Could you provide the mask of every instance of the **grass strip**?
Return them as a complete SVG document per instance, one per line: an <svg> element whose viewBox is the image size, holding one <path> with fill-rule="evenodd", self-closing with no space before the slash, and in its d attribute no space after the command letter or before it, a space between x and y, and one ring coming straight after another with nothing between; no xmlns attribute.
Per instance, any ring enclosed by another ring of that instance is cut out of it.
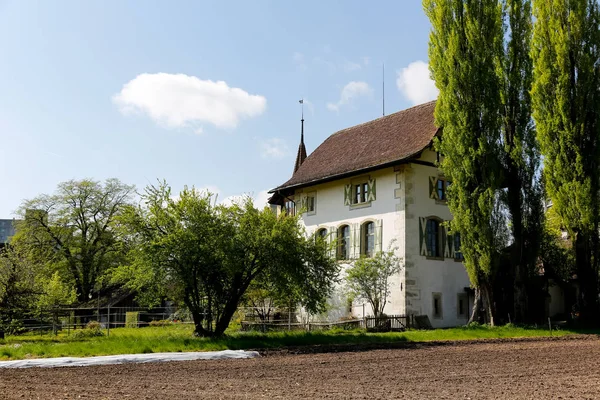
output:
<svg viewBox="0 0 600 400"><path fill-rule="evenodd" d="M550 336L550 332L546 329L511 326L490 327L483 325L445 329L425 330L412 330L404 332L382 333L368 333L362 330L335 330L306 332L302 331L258 333L248 332L235 332L219 338L197 338L192 336L192 329L190 325L174 324L170 326L157 327L112 329L109 336L77 339L65 332L61 332L57 335L34 335L8 336L4 341L0 341L0 360L11 360L48 357L80 357L104 355L152 353L163 352L213 351L229 349L270 349L290 347L321 345L447 341L506 338L537 337ZM553 336L560 336L598 332L564 329L551 332Z"/></svg>

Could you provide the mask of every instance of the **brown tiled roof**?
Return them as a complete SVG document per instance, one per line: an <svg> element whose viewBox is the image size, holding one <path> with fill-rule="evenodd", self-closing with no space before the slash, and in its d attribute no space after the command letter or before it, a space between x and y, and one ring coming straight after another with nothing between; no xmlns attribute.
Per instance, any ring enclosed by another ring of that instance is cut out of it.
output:
<svg viewBox="0 0 600 400"><path fill-rule="evenodd" d="M435 100L365 123L336 132L330 136L310 154L289 180L272 191L311 184L359 171L404 160L416 155L428 146L438 130L434 123Z"/></svg>

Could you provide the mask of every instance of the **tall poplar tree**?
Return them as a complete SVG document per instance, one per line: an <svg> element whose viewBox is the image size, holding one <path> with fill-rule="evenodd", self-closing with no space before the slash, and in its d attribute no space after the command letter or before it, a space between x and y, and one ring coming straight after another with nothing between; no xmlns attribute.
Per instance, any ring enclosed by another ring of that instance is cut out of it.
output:
<svg viewBox="0 0 600 400"><path fill-rule="evenodd" d="M535 23L534 27L532 53L534 65L533 100L533 115L536 123L537 135L544 160L544 177L547 193L563 226L574 240L576 265L580 291L579 305L582 318L589 320L598 315L599 197L600 182L598 164L599 160L600 96L600 32L598 4L596 0L536 0L534 4Z"/></svg>
<svg viewBox="0 0 600 400"><path fill-rule="evenodd" d="M483 303L490 324L494 323L493 297L492 286L496 266L495 261L498 248L496 229L504 224L497 222L500 218L498 189L500 184L499 138L502 121L500 113L501 101L500 90L502 83L498 70L502 68L498 55L502 53L502 10L497 0L424 0L424 9L432 24L429 49L430 67L436 85L440 90L435 112L436 124L443 127L443 135L437 149L444 155L440 167L452 184L449 191L448 204L453 215L452 228L460 233L465 266L476 292L472 321Z"/></svg>
<svg viewBox="0 0 600 400"><path fill-rule="evenodd" d="M502 196L510 221L510 232L513 240L510 249L511 273L513 280L513 320L520 322L529 321L535 313L530 309L528 292L531 287L531 278L534 273L539 252L543 213L542 200L542 191L539 179L539 152L531 112L532 59L530 55L532 30L532 17L531 2L527 0L503 0L504 16L503 51L500 56L502 61L501 66L502 85L500 94L502 99L502 133L501 137L502 151L499 153L503 172Z"/></svg>

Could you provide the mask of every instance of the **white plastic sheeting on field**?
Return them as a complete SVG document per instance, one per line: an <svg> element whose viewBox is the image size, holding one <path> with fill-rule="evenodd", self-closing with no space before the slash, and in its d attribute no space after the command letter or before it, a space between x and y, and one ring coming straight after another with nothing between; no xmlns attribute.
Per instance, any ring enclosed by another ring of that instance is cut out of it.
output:
<svg viewBox="0 0 600 400"><path fill-rule="evenodd" d="M42 367L91 366L130 363L140 363L178 361L205 360L238 359L242 359L258 357L259 353L255 351L231 350L223 350L225 351L205 352L158 353L142 354L133 354L74 358L76 357L68 357L37 359L32 359L8 361L0 362L0 368L19 368Z"/></svg>

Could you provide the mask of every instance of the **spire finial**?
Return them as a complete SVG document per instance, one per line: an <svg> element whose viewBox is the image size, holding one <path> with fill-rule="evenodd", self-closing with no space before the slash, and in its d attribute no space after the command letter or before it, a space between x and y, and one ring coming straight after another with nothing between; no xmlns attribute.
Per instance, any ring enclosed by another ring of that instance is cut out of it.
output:
<svg viewBox="0 0 600 400"><path fill-rule="evenodd" d="M295 165L294 170L294 174L307 157L306 150L304 143L304 125L303 106L304 102L302 98L299 102L300 103L302 108L301 127L301 137L299 146Z"/></svg>

